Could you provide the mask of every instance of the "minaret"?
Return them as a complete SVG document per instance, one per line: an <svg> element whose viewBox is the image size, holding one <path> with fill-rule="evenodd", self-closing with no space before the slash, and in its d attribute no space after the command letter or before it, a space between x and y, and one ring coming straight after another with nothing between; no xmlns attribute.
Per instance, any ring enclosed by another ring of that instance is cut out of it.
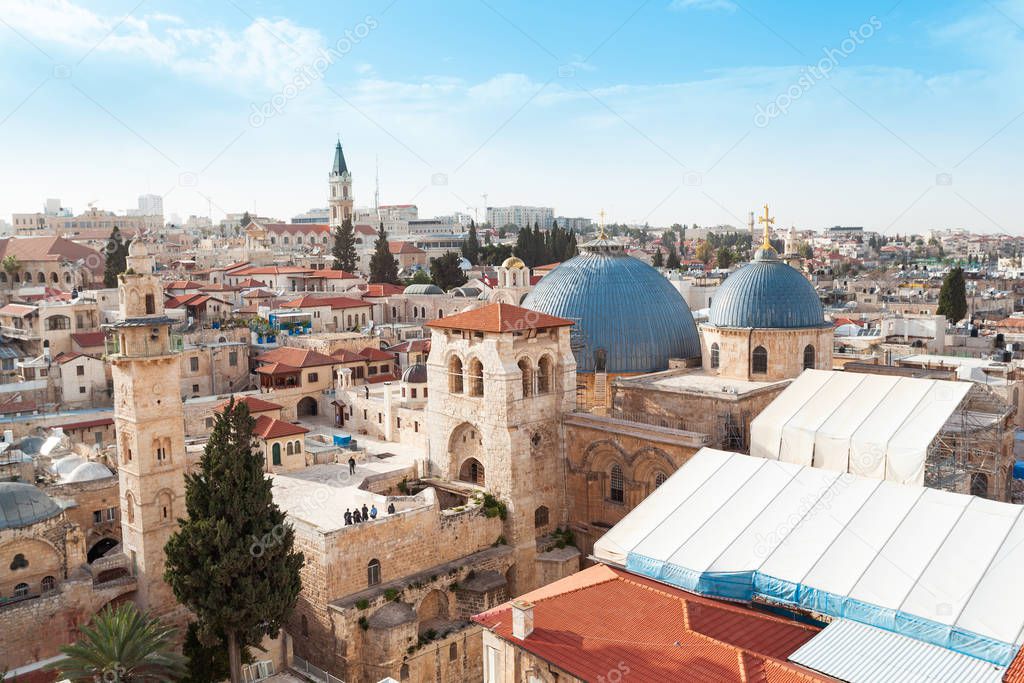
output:
<svg viewBox="0 0 1024 683"><path fill-rule="evenodd" d="M137 240L130 245L126 272L118 276L119 321L108 326L107 360L111 365L115 398L114 413L117 438L123 550L130 559L138 582L136 602L139 607L166 617L180 608L163 576L165 560L164 547L171 534L178 528L176 519L185 516L184 493L185 453L183 411L180 395L179 340L171 335L172 320L164 314L162 290L158 279L153 273L153 259L142 242Z"/></svg>
<svg viewBox="0 0 1024 683"><path fill-rule="evenodd" d="M341 226L342 222L353 217L352 179L346 163L340 140L336 144L334 160L329 178L330 193L329 198L329 222L332 229Z"/></svg>

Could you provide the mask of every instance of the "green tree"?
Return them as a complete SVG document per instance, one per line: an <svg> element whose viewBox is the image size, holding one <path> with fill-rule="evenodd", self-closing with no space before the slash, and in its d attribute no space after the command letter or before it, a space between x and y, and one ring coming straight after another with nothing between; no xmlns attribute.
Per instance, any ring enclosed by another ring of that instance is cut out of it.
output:
<svg viewBox="0 0 1024 683"><path fill-rule="evenodd" d="M425 270L421 269L416 271L410 281L410 284L432 284L433 282L431 275Z"/></svg>
<svg viewBox="0 0 1024 683"><path fill-rule="evenodd" d="M448 252L441 256L431 259L430 266L430 275L434 284L446 291L461 286L468 280L459 265L460 257L456 252Z"/></svg>
<svg viewBox="0 0 1024 683"><path fill-rule="evenodd" d="M253 420L245 404L232 401L217 418L196 472L185 475L185 500L187 515L165 546L166 562L164 579L171 585L176 598L198 618L198 637L204 645L213 646L221 635L226 636L232 683L241 681L242 649L259 644L265 636L275 637L293 607L301 587L299 571L305 561L302 554L293 551L294 531L272 498L271 480L264 476L265 457L253 447Z"/></svg>
<svg viewBox="0 0 1024 683"><path fill-rule="evenodd" d="M471 222L467 236L463 242L461 249L462 256L468 260L474 265L478 264L480 246L474 221Z"/></svg>
<svg viewBox="0 0 1024 683"><path fill-rule="evenodd" d="M245 211L242 216L240 220L240 227L243 229L247 227L252 221L252 219L248 211Z"/></svg>
<svg viewBox="0 0 1024 683"><path fill-rule="evenodd" d="M671 244L668 249L668 254L666 258L665 265L666 269L675 270L679 268L681 264L679 257L674 244Z"/></svg>
<svg viewBox="0 0 1024 683"><path fill-rule="evenodd" d="M122 237L118 226L114 226L105 248L106 256L104 271L104 286L108 288L115 288L118 284L117 276L126 271L127 245Z"/></svg>
<svg viewBox="0 0 1024 683"><path fill-rule="evenodd" d="M0 266L9 277L9 279L13 281L13 276L21 269L21 264L17 257L12 254L9 254L3 258L2 262L0 262Z"/></svg>
<svg viewBox="0 0 1024 683"><path fill-rule="evenodd" d="M726 246L721 246L716 253L716 260L719 268L728 268L734 261L734 255L731 249Z"/></svg>
<svg viewBox="0 0 1024 683"><path fill-rule="evenodd" d="M697 244L696 251L696 258L704 263L705 265L711 260L712 248L710 244L707 240L702 240Z"/></svg>
<svg viewBox="0 0 1024 683"><path fill-rule="evenodd" d="M939 295L939 300L936 312L946 317L949 322L954 324L964 319L968 311L966 295L966 285L962 269L956 266L945 277Z"/></svg>
<svg viewBox="0 0 1024 683"><path fill-rule="evenodd" d="M173 651L174 629L163 625L158 619L139 613L134 604L127 602L115 607L108 606L94 616L88 625L81 627L77 642L60 648L65 658L49 666L49 670L58 672L58 677L78 681L177 681L185 672L185 659Z"/></svg>
<svg viewBox="0 0 1024 683"><path fill-rule="evenodd" d="M662 250L659 247L655 252L652 258L652 266L656 268L660 268L664 267L664 258Z"/></svg>
<svg viewBox="0 0 1024 683"><path fill-rule="evenodd" d="M349 272L355 272L358 261L355 244L355 237L353 225L350 218L345 218L335 230L332 252L337 268Z"/></svg>
<svg viewBox="0 0 1024 683"><path fill-rule="evenodd" d="M183 654L187 660L187 673L182 679L182 683L218 683L230 679L230 665L228 657L228 647L227 640L223 634L218 634L213 645L205 645L199 638L199 628L197 622L189 622L183 646ZM247 652L243 652L243 663L251 663L253 658Z"/></svg>
<svg viewBox="0 0 1024 683"><path fill-rule="evenodd" d="M381 222L378 232L370 262L370 282L395 284L399 284L398 271L398 264L396 258L391 254L386 232Z"/></svg>
<svg viewBox="0 0 1024 683"><path fill-rule="evenodd" d="M665 230L662 235L662 244L667 247L674 246L676 243L676 233L672 230Z"/></svg>

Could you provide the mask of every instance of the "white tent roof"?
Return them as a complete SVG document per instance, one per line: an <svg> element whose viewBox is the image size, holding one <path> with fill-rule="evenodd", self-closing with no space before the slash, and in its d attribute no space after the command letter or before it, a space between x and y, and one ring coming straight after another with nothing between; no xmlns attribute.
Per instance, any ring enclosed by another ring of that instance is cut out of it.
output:
<svg viewBox="0 0 1024 683"><path fill-rule="evenodd" d="M1024 562L1024 507L973 497L704 448L594 545L594 556L631 571L697 593L738 600L759 600L867 624L1003 666L1008 665L1024 640L1024 592L1016 589L1013 571Z"/></svg>
<svg viewBox="0 0 1024 683"><path fill-rule="evenodd" d="M971 388L971 383L817 370L806 370L751 422L751 455L793 463L849 472L861 476L923 486L928 447Z"/></svg>

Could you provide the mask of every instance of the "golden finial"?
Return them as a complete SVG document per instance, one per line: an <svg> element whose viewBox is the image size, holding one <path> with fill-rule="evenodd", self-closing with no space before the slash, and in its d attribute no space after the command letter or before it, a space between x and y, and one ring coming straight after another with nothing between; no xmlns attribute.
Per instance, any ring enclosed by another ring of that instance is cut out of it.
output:
<svg viewBox="0 0 1024 683"><path fill-rule="evenodd" d="M603 208L599 211L600 221L600 228L599 239L603 240L607 239L605 231L605 212Z"/></svg>
<svg viewBox="0 0 1024 683"><path fill-rule="evenodd" d="M775 221L774 217L769 215L769 207L765 203L763 207L764 215L758 218L758 222L764 224L763 233L763 239L762 248L769 249L771 248L770 235L770 227Z"/></svg>

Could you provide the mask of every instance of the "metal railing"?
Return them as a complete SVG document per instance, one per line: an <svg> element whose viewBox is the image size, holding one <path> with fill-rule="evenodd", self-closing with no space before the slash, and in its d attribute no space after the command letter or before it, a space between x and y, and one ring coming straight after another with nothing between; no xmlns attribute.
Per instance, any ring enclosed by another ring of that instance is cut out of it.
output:
<svg viewBox="0 0 1024 683"><path fill-rule="evenodd" d="M105 355L121 355L131 357L140 357L164 355L184 351L184 341L181 335L171 334L169 338L164 340L162 331L160 334L139 339L126 340L125 344L122 346L119 336L114 335L105 339Z"/></svg>
<svg viewBox="0 0 1024 683"><path fill-rule="evenodd" d="M41 337L37 332L30 328L20 328L8 326L0 326L0 335L25 340L33 340L38 339Z"/></svg>

